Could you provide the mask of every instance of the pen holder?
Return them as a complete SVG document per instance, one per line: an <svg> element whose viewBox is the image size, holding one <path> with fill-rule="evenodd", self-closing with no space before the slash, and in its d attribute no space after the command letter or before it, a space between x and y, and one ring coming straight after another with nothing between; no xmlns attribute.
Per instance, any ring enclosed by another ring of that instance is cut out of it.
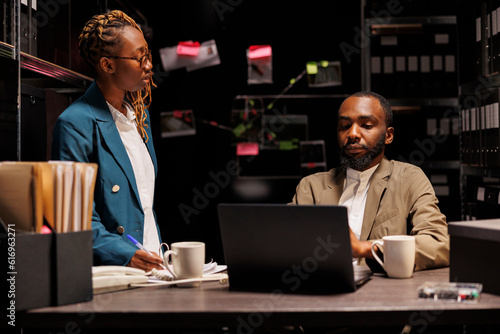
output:
<svg viewBox="0 0 500 334"><path fill-rule="evenodd" d="M2 282L7 285L7 291L12 290L12 299L7 292L7 306L14 305L16 312L35 308L68 304L91 300L93 296L92 285L92 231L83 231L55 234L15 233L12 238L10 234L0 234L0 251L4 254L8 254L9 247L14 248L12 267L5 261L8 265L3 272ZM15 237L15 245L11 242Z"/></svg>
<svg viewBox="0 0 500 334"><path fill-rule="evenodd" d="M55 251L52 260L52 268L55 287L53 290L52 305L62 305L91 300L93 296L92 283L92 268L93 262L92 239L92 231L82 231L80 232L54 233L54 246Z"/></svg>

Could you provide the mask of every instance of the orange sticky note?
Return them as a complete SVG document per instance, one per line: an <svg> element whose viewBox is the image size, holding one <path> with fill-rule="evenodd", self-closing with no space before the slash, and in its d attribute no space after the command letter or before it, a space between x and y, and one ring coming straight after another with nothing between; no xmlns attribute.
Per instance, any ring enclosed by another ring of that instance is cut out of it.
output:
<svg viewBox="0 0 500 334"><path fill-rule="evenodd" d="M272 49L270 45L254 45L249 47L249 51L248 56L249 59L256 59L260 58L271 57L272 53Z"/></svg>
<svg viewBox="0 0 500 334"><path fill-rule="evenodd" d="M241 156L258 155L259 153L259 147L258 143L237 143L237 150L236 152L237 156Z"/></svg>
<svg viewBox="0 0 500 334"><path fill-rule="evenodd" d="M186 42L179 42L177 48L177 54L180 55L193 56L197 56L199 52L200 48L200 43L198 42L184 41Z"/></svg>

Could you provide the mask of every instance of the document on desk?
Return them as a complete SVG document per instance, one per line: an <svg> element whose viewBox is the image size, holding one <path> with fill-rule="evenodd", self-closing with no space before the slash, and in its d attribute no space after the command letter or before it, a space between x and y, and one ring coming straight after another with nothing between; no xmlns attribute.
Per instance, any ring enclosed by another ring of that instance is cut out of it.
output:
<svg viewBox="0 0 500 334"><path fill-rule="evenodd" d="M143 270L129 267L111 265L105 266L94 266L92 270L93 294L123 290L140 287L152 287L160 285L165 285L169 286L184 283L188 283L204 281L214 281L227 282L228 278L227 274L218 272L228 269L225 265L218 265L214 262L205 265L204 274L202 278L192 279L177 280L162 278L156 269L147 273ZM162 269L161 272L169 272Z"/></svg>
<svg viewBox="0 0 500 334"><path fill-rule="evenodd" d="M152 283L176 282L172 274L167 270L154 270L148 274L150 274L148 282ZM209 278L211 275L219 273L228 269L226 265L219 265L215 262L211 261L211 262L204 265L203 274L203 278Z"/></svg>

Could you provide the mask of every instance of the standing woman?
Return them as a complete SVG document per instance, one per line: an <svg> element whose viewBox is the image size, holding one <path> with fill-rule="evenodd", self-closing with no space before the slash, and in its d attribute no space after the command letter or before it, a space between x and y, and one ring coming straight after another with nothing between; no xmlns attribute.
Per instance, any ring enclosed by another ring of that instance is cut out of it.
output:
<svg viewBox="0 0 500 334"><path fill-rule="evenodd" d="M95 70L95 80L84 94L63 112L58 119L54 130L52 146L52 159L98 163L98 171L94 196L94 207L92 220L94 265L126 265L146 270L160 267L162 260L156 253L160 247L160 233L153 210L153 202L157 163L152 140L148 107L151 100L152 68L151 55L142 32L133 19L119 10L91 17L84 27L79 38L80 55ZM152 254L138 248L127 237L127 233L142 243Z"/></svg>

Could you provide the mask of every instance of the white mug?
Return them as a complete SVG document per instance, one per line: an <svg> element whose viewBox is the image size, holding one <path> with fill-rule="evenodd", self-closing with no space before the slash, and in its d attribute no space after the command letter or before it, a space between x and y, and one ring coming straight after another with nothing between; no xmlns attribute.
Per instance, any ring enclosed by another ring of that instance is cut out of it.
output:
<svg viewBox="0 0 500 334"><path fill-rule="evenodd" d="M205 244L202 242L189 241L185 242L177 242L171 244L171 250L167 250L164 254L164 264L166 268L173 276L175 280L201 278L203 274L203 269L205 261ZM187 283L178 284L178 286L191 287L195 287L200 285L200 282L193 282ZM171 256L172 262L170 263L169 259Z"/></svg>
<svg viewBox="0 0 500 334"><path fill-rule="evenodd" d="M373 255L387 273L388 277L395 278L410 278L413 272L415 259L415 237L406 235L394 235L392 236L386 236L381 239L384 241L374 241L371 248ZM374 249L375 245L378 245L382 250L384 257L384 261L381 260Z"/></svg>

